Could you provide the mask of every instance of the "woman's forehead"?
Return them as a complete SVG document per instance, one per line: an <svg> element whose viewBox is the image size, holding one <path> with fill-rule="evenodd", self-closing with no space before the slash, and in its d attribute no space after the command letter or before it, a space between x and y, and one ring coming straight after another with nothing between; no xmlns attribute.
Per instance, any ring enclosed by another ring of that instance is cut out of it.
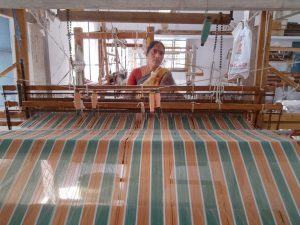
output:
<svg viewBox="0 0 300 225"><path fill-rule="evenodd" d="M157 49L161 49L164 50L164 48L162 44L158 43L154 45L153 48Z"/></svg>

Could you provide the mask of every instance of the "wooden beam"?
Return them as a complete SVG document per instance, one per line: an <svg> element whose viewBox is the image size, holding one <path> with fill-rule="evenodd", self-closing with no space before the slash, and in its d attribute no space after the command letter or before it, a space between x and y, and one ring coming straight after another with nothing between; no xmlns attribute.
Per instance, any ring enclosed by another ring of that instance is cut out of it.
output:
<svg viewBox="0 0 300 225"><path fill-rule="evenodd" d="M0 73L0 77L4 76L11 71L16 68L17 64L18 63L14 63L14 64L8 67L3 71Z"/></svg>
<svg viewBox="0 0 300 225"><path fill-rule="evenodd" d="M202 32L199 30L158 30L154 32L156 33L154 34L159 35L201 35ZM232 35L232 32L230 31L223 31L222 34L225 35ZM215 31L211 31L210 34L211 35L215 35L216 33ZM220 31L218 33L220 36Z"/></svg>
<svg viewBox="0 0 300 225"><path fill-rule="evenodd" d="M286 47L270 47L270 51L287 51L296 52L300 52L300 48Z"/></svg>
<svg viewBox="0 0 300 225"><path fill-rule="evenodd" d="M206 14L204 13L168 13L146 12L132 12L110 11L74 11L70 10L70 21L79 21L100 22L98 21L107 22L112 22L135 23L159 23L182 24L203 24ZM231 14L221 14L217 13L215 14L207 14L207 16L211 17L212 24L229 24L231 20ZM59 19L62 21L67 21L66 10L59 10L57 14Z"/></svg>
<svg viewBox="0 0 300 225"><path fill-rule="evenodd" d="M75 38L84 39L112 39L114 38L112 34L109 32L81 32L83 33L73 34L77 37ZM129 31L127 32L118 32L117 36L119 40L120 39L143 39L147 38L147 32L137 32Z"/></svg>
<svg viewBox="0 0 300 225"><path fill-rule="evenodd" d="M3 15L9 17L13 17L12 12L12 10L10 9L0 9L0 15ZM35 24L36 22L36 20L30 13L26 12L25 14L26 18L26 22Z"/></svg>
<svg viewBox="0 0 300 225"><path fill-rule="evenodd" d="M288 77L270 65L269 64L270 68L270 71L280 78L282 81L293 87L298 91L300 91L300 85L297 83L296 83Z"/></svg>

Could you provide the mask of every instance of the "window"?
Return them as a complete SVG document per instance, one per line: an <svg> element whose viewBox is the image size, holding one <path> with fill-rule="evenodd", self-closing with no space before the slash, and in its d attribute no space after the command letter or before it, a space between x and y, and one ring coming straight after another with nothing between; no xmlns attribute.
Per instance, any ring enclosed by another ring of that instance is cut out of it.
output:
<svg viewBox="0 0 300 225"><path fill-rule="evenodd" d="M176 71L180 72L182 71L186 71L186 40L162 40L162 41L165 46L165 51L164 66L172 71Z"/></svg>

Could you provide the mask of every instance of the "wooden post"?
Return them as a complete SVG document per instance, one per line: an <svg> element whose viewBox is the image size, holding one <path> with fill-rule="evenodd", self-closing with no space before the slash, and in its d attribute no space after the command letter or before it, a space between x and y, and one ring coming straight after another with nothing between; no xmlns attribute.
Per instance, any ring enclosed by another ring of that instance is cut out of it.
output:
<svg viewBox="0 0 300 225"><path fill-rule="evenodd" d="M22 77L22 69L20 63L17 70L17 76L18 80L21 79L25 79L23 80L29 81L29 71L28 52L28 42L27 35L28 37L26 18L26 13L24 9L16 9L16 15L19 27L20 37L20 43L18 43L17 39L15 39L16 41L16 58L17 62L20 62L20 57L21 57L23 61L24 77ZM17 45L20 44L19 48L18 49ZM16 29L16 24L14 24L14 25Z"/></svg>
<svg viewBox="0 0 300 225"><path fill-rule="evenodd" d="M154 27L150 26L148 26L147 29L147 34L146 43L146 47L148 47L150 43L154 40Z"/></svg>
<svg viewBox="0 0 300 225"><path fill-rule="evenodd" d="M270 42L271 38L272 22L272 15L267 11L262 11L261 14L261 18L260 22L258 42L257 49L256 68L255 85L259 87L263 87L265 85L267 72L265 69L268 66L269 62L269 58Z"/></svg>
<svg viewBox="0 0 300 225"><path fill-rule="evenodd" d="M75 57L74 64L76 75L75 80L75 84L78 85L83 85L85 76L84 75L84 57L83 44L83 40L84 39L80 38L80 35L83 31L81 27L75 27L74 30L75 49Z"/></svg>
<svg viewBox="0 0 300 225"><path fill-rule="evenodd" d="M101 39L99 39L98 42L98 63L99 65L98 70L99 74L98 79L98 84L101 85L102 85L102 80L104 73L104 65L103 48L102 44L103 40Z"/></svg>

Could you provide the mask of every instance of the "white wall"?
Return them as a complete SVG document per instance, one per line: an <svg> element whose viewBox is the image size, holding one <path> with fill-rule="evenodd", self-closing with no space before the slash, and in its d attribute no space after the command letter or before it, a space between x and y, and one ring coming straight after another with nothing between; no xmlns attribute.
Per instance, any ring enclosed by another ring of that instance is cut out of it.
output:
<svg viewBox="0 0 300 225"><path fill-rule="evenodd" d="M60 21L56 19L51 23L50 23L48 35L49 57L50 66L51 82L53 84L58 84L59 81L61 81L60 84L68 84L69 82L69 75L68 75L62 80L61 80L69 71L69 50L67 34L67 23L65 22L58 22Z"/></svg>
<svg viewBox="0 0 300 225"><path fill-rule="evenodd" d="M190 40L191 43L196 46L197 50L196 59L196 66L201 68L203 70L204 76L202 77L197 78L197 79L202 81L200 81L195 84L200 85L207 85L209 84L210 72L211 65L214 60L215 68L218 70L213 70L213 77L217 79L220 75L219 71L218 73L219 68L220 58L220 37L218 38L217 45L215 53L215 56L213 53L214 43L215 37L210 35L204 46L200 46L200 36L198 39L194 39ZM232 48L232 44L233 40L232 36L223 36L222 60L222 75L224 75L227 71L229 59L226 58L229 50L230 49Z"/></svg>

